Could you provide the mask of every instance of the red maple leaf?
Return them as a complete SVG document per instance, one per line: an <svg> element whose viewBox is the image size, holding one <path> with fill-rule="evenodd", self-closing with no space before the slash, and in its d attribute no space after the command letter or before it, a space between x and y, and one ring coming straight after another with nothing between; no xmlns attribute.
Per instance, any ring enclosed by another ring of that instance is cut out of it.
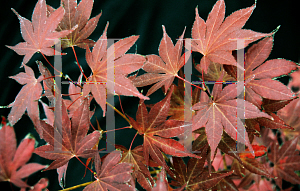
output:
<svg viewBox="0 0 300 191"><path fill-rule="evenodd" d="M289 141L284 142L280 149L277 140L273 141L273 142L271 146L271 153L268 153L268 157L270 160L274 165L272 169L272 174L276 177L275 181L278 186L282 189L282 179L283 179L294 184L300 184L300 179L299 177L294 171L300 170L300 160L299 151L296 151L297 144L298 140L297 136L296 138L293 139Z"/></svg>
<svg viewBox="0 0 300 191"><path fill-rule="evenodd" d="M144 96L140 93L138 91L131 81L127 77L127 75L141 68L146 59L142 56L137 54L125 54L131 46L135 43L139 36L133 36L120 40L108 48L107 47L107 40L106 33L108 25L107 25L102 35L96 43L94 47L92 53L88 48L86 54L86 60L92 71L92 75L88 79L83 88L83 96L87 96L90 91L92 93L96 101L101 107L103 111L103 116L105 115L106 107L106 97L107 93L114 95L114 94L130 96L136 96L142 99L150 99Z"/></svg>
<svg viewBox="0 0 300 191"><path fill-rule="evenodd" d="M241 119L254 118L260 117L271 118L270 116L265 113L261 112L258 108L249 102L241 99L235 99L239 93L243 89L237 89L237 84L231 84L222 89L222 83L216 83L213 88L211 98L205 92L201 92L202 100L196 104L191 108L194 110L199 110L193 118L193 130L203 127L205 127L208 142L210 146L211 150L211 158L213 159L215 151L222 137L223 129L227 132L229 136L236 140L245 144L249 147L250 151L253 151L252 147L249 141L248 134L241 120ZM242 131L245 134L241 134ZM221 78L218 80L221 81Z"/></svg>
<svg viewBox="0 0 300 191"><path fill-rule="evenodd" d="M92 10L93 4L93 0L81 0L77 7L77 0L62 0L60 5L64 8L65 12L64 16L61 21L56 30L57 31L68 30L72 30L76 25L78 26L73 32L69 34L64 38L62 40L61 45L63 49L68 47L77 46L81 48L86 48L86 44L91 48L95 43L92 39L87 39L95 29L99 20L101 13L95 17L89 20ZM47 7L50 13L56 10L49 6Z"/></svg>
<svg viewBox="0 0 300 191"><path fill-rule="evenodd" d="M26 109L27 109L28 114L31 119L34 123L39 119L38 101L41 95L42 91L42 87L40 83L42 81L43 77L44 76L40 76L37 80L35 77L33 70L29 67L25 65L23 65L25 70L25 73L22 72L14 76L9 77L15 80L19 83L23 85L24 85L16 97L14 102L9 105L9 107L13 107L12 108L9 115L8 114L8 119L13 126L22 116Z"/></svg>
<svg viewBox="0 0 300 191"><path fill-rule="evenodd" d="M224 0L219 0L214 6L208 17L206 22L199 16L198 12L198 8L196 8L196 16L194 24L192 30L192 39L191 43L192 51L198 52L203 54L201 61L199 66L207 73L207 69L211 62L215 62L220 64L235 65L236 67L236 61L232 55L232 50L240 49L246 47L250 43L270 34L259 33L251 30L241 29L244 25L250 16L255 7L255 4L251 7L237 11L233 13L224 20L225 12L225 5ZM243 47L237 48L237 40L245 38L245 42Z"/></svg>
<svg viewBox="0 0 300 191"><path fill-rule="evenodd" d="M146 165L146 164L143 153L143 148L141 145L136 147L133 149L127 150L124 146L120 145L116 145L116 148L124 152L122 154L122 160L121 158L120 162L124 162L132 164L134 170L132 175L134 180L136 179L139 184L144 188L147 190L151 190L154 183L154 182L148 169ZM148 166L156 166L158 165L151 160L150 161L150 165Z"/></svg>
<svg viewBox="0 0 300 191"><path fill-rule="evenodd" d="M119 163L120 159L121 159L121 155L120 151L113 151L105 157L102 164L101 165L101 160L99 154L95 154L95 167L97 174L97 180L95 181L91 184L86 187L83 191L105 191L109 190L114 191L120 190L125 191L134 191L134 188L127 183L130 183L132 178L131 175L132 171L132 167L130 164L126 163Z"/></svg>
<svg viewBox="0 0 300 191"><path fill-rule="evenodd" d="M209 173L208 169L204 167L205 160L207 155L206 149L204 149L201 155L202 157L201 159L191 158L189 160L187 166L182 159L183 158L174 157L172 158L173 164L173 170L176 176L176 178L170 184L177 187L181 187L183 186L185 187L187 191L208 190L208 189L213 187L217 184L224 178L231 175L234 171L222 173L219 172Z"/></svg>
<svg viewBox="0 0 300 191"><path fill-rule="evenodd" d="M32 163L26 164L31 157L34 150L35 140L30 138L25 138L20 144L17 149L17 143L14 128L2 121L3 126L0 129L0 181L8 181L12 183L18 187L30 187L21 179L28 177L33 173L42 169L46 168L48 166L41 165L37 163Z"/></svg>
<svg viewBox="0 0 300 191"><path fill-rule="evenodd" d="M289 88L280 82L271 78L273 78L290 73L291 71L296 69L297 67L296 63L283 59L274 59L264 62L268 57L271 52L273 44L273 37L271 36L260 41L249 48L245 56L245 69L243 73L245 82L245 99L260 108L262 101L262 97L265 98L275 100L288 100L294 97L294 95ZM225 70L230 74L237 79L241 79L237 75L236 67L230 66L224 66Z"/></svg>
<svg viewBox="0 0 300 191"><path fill-rule="evenodd" d="M174 47L172 40L167 34L164 26L162 26L164 34L159 47L159 56L155 55L146 55L146 62L143 68L147 73L143 75L139 76L134 79L134 85L138 87L142 87L156 83L148 91L146 95L148 96L153 93L161 87L164 86L164 92L166 93L169 88L173 82L175 77L178 76L178 72L190 57L190 52L184 53L186 54L181 55L183 42L184 31Z"/></svg>
<svg viewBox="0 0 300 191"><path fill-rule="evenodd" d="M36 5L34 11L32 15L32 23L27 19L22 17L13 9L14 12L18 17L20 21L21 31L23 38L26 42L22 42L14 46L6 46L16 51L20 55L25 55L23 62L25 65L30 59L35 52L40 52L46 55L50 56L54 55L54 49L50 47L55 44L57 39L64 37L74 30L65 30L60 32L56 32L55 30L62 19L64 15L64 9L61 7L59 8L47 17L47 8L45 0L39 0Z"/></svg>
<svg viewBox="0 0 300 191"><path fill-rule="evenodd" d="M143 149L145 161L148 166L149 156L150 155L152 159L160 165L164 167L168 170L169 169L165 162L162 152L166 154L176 156L183 157L188 156L193 157L197 157L199 156L189 153L185 147L177 141L170 138L183 134L185 130L187 131L191 128L191 124L187 124L183 121L171 120L166 120L168 116L168 112L170 107L170 98L173 91L173 85L165 98L161 101L155 104L151 109L149 114L144 103L142 101L139 105L136 117L136 121L128 116L133 128L137 130L144 138Z"/></svg>
<svg viewBox="0 0 300 191"><path fill-rule="evenodd" d="M47 159L54 160L46 170L55 169L63 166L68 163L69 160L74 157L81 157L86 158L93 157L97 151L93 148L98 142L102 134L98 130L86 135L89 129L89 119L90 121L88 100L86 99L77 109L73 114L71 121L68 116L66 108L63 101L61 104L61 111L59 111L59 103L55 110L56 114L54 122L54 126L52 126L43 121L40 121L40 125L36 128L42 138L49 144L42 146L38 147L35 151L35 153L42 157ZM40 134L41 131L44 134Z"/></svg>

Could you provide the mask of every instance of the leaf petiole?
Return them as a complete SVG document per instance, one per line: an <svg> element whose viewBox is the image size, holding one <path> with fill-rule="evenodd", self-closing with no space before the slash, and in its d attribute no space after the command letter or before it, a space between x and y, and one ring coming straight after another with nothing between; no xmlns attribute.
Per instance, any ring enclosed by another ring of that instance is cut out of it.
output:
<svg viewBox="0 0 300 191"><path fill-rule="evenodd" d="M79 68L84 77L85 77L85 78L87 82L87 78L82 69L80 65L79 64L79 63L76 52L75 51L74 46L72 46L72 50L73 50L76 61Z"/></svg>
<svg viewBox="0 0 300 191"><path fill-rule="evenodd" d="M204 89L196 85L195 85L181 77L177 75L176 76L176 77L191 85L192 85L199 89L204 90Z"/></svg>
<svg viewBox="0 0 300 191"><path fill-rule="evenodd" d="M120 115L130 124L130 120L122 113L117 109L109 103L107 101L106 104L112 108Z"/></svg>
<svg viewBox="0 0 300 191"><path fill-rule="evenodd" d="M67 191L76 189L82 187L86 186L94 182L95 181L91 181L89 182L88 182L78 185L65 189L61 190L58 191Z"/></svg>

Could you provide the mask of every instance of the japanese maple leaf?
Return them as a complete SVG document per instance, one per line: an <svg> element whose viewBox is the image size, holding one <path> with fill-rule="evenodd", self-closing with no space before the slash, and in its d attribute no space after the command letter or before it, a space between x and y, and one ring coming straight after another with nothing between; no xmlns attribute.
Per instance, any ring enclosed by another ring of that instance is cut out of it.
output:
<svg viewBox="0 0 300 191"><path fill-rule="evenodd" d="M300 119L299 115L300 109L300 103L299 98L293 100L283 108L278 111L277 113L280 118L288 125L294 128L294 130L285 129L282 133L283 133L284 137L288 139L289 140L293 139L295 136L299 136L300 134ZM298 141L297 149L300 150L300 141Z"/></svg>
<svg viewBox="0 0 300 191"><path fill-rule="evenodd" d="M273 37L267 37L249 48L245 56L245 68L243 73L245 82L245 99L260 108L262 101L262 97L273 100L288 100L294 97L294 95L289 88L280 82L272 79L279 76L288 74L289 73L297 68L297 64L291 61L283 59L274 59L264 62L268 57L272 49L273 43ZM237 75L236 67L228 66L224 66L225 70L238 80L239 78Z"/></svg>
<svg viewBox="0 0 300 191"><path fill-rule="evenodd" d="M207 169L203 167L206 157L202 154L202 159L190 158L187 165L186 165L182 159L183 158L173 157L173 165L176 177L175 180L170 183L172 185L178 187L185 185L186 190L189 191L207 190L211 188L221 181L221 180L227 176L232 175L233 171L222 173L215 172L210 174Z"/></svg>
<svg viewBox="0 0 300 191"><path fill-rule="evenodd" d="M38 127L38 131L43 133L40 137L44 139L49 144L42 146L38 147L35 151L35 153L44 158L50 159L55 161L51 163L47 170L59 168L68 163L69 160L74 157L81 157L86 158L93 157L98 150L92 149L98 142L102 134L98 131L94 131L93 133L86 135L89 129L89 119L90 121L88 100L85 100L77 109L73 114L71 121L68 116L66 108L64 102L60 102L61 104L61 110L60 112L58 103L55 108L56 112L54 123L54 126L52 126L43 121L40 121L40 126Z"/></svg>
<svg viewBox="0 0 300 191"><path fill-rule="evenodd" d="M250 16L256 5L237 11L233 13L224 20L225 12L225 5L224 0L217 1L209 15L206 22L199 16L198 12L198 8L196 8L196 16L195 21L193 25L192 32L192 38L191 45L192 51L198 52L202 54L203 56L200 63L201 68L207 73L207 70L211 62L215 62L220 64L235 65L236 67L236 61L230 52L233 50L240 49L246 47L250 43L270 34L265 34L252 31L251 30L241 29L244 25ZM237 40L245 40L242 47L237 48Z"/></svg>
<svg viewBox="0 0 300 191"><path fill-rule="evenodd" d="M267 154L269 159L274 165L272 169L272 174L276 177L275 181L277 185L281 188L282 188L282 179L283 179L294 184L300 184L300 179L299 177L294 171L300 170L300 160L299 151L296 151L297 141L298 143L298 139L297 137L289 141L285 141L283 145L279 148L279 146L277 140L272 142L271 148L271 152Z"/></svg>
<svg viewBox="0 0 300 191"><path fill-rule="evenodd" d="M42 170L48 166L41 165L37 163L32 163L26 164L31 157L34 150L35 140L30 138L26 138L21 142L17 149L17 143L14 128L2 121L3 126L0 129L0 181L8 181L12 183L18 187L30 187L21 179L28 177L33 173L37 171Z"/></svg>
<svg viewBox="0 0 300 191"><path fill-rule="evenodd" d="M134 180L136 179L139 184L144 188L147 190L151 190L152 189L152 185L154 185L154 182L145 162L143 152L143 148L141 145L131 150L127 150L124 146L120 145L116 145L116 148L122 151L123 151L122 156L120 162L124 162L129 163L133 165L133 170L134 170L132 174ZM150 160L150 166L157 166L154 162Z"/></svg>
<svg viewBox="0 0 300 191"><path fill-rule="evenodd" d="M248 138L248 134L241 120L241 119L246 118L255 118L259 117L272 118L265 113L261 112L258 108L249 102L241 99L234 99L242 90L242 88L237 89L237 84L231 84L222 89L222 83L216 83L213 88L212 94L210 98L208 96L205 92L200 92L203 96L203 101L199 102L192 107L193 110L199 110L193 118L193 130L203 127L205 127L205 131L207 136L207 140L210 146L211 150L211 157L213 160L214 153L222 137L223 129L228 133L228 135L237 141L245 144L249 147L250 151L253 151L250 143ZM243 135L240 133L243 132Z"/></svg>
<svg viewBox="0 0 300 191"><path fill-rule="evenodd" d="M121 159L121 155L120 151L114 151L107 155L104 160L102 164L101 165L101 160L99 154L95 154L95 167L97 174L97 180L92 183L86 187L83 191L105 191L109 190L114 191L120 190L125 191L134 191L135 189L127 183L130 183L132 178L131 175L132 171L132 167L130 164L126 163L119 163L120 159Z"/></svg>
<svg viewBox="0 0 300 191"><path fill-rule="evenodd" d="M29 67L25 65L23 65L26 73L22 72L14 76L9 77L15 80L20 84L24 85L16 97L14 102L9 105L9 107L13 107L12 108L9 115L8 114L8 119L13 126L22 116L26 109L27 109L28 114L32 121L35 123L39 118L38 101L41 95L42 91L42 87L40 83L44 77L40 76L37 80L35 77L33 70Z"/></svg>
<svg viewBox="0 0 300 191"><path fill-rule="evenodd" d="M81 0L77 7L77 0L61 0L61 6L64 8L65 12L64 16L58 26L56 31L68 30L72 30L74 27L78 26L74 31L62 39L61 45L63 49L68 47L77 46L81 48L86 48L86 44L91 48L95 43L92 39L87 39L95 29L99 20L101 13L95 17L89 20L92 10L93 4L93 0ZM51 8L53 7L48 6L48 10L51 14L55 9Z"/></svg>
<svg viewBox="0 0 300 191"><path fill-rule="evenodd" d="M280 112L277 112L283 108L291 102L293 101L293 99L285 100L272 100L266 99L264 98L261 105L264 111L273 117L273 120L268 119L264 118L250 119L248 120L252 120L251 125L256 125L257 122L258 124L258 125L266 127L272 129L287 129L294 130L294 128L289 125L277 115ZM276 115L275 112L276 112L278 113ZM247 125L247 120L246 123Z"/></svg>
<svg viewBox="0 0 300 191"><path fill-rule="evenodd" d="M263 111L270 115L274 119L269 119L261 117L260 118L250 119L245 120L245 123L249 133L251 130L251 134L259 136L264 134L264 130L262 131L261 132L261 127L263 126L270 129L281 129L285 132L292 132L289 130L294 130L294 128L289 125L283 120L274 112L276 112L284 107L294 99L286 100L272 100L266 99L264 98L261 106L263 109ZM266 133L266 137L263 140L265 144L265 145L269 145L269 139Z"/></svg>
<svg viewBox="0 0 300 191"><path fill-rule="evenodd" d="M181 55L183 42L184 31L174 47L172 40L167 34L164 26L162 26L164 34L159 47L159 56L155 55L146 55L146 62L143 68L147 73L143 75L139 76L134 79L134 85L138 87L142 87L156 83L148 91L146 95L148 96L153 93L161 87L164 86L164 92L166 93L169 88L173 82L175 77L178 76L178 72L190 57L190 52L184 53L186 54Z"/></svg>
<svg viewBox="0 0 300 191"><path fill-rule="evenodd" d="M87 96L90 91L92 93L96 101L101 107L103 111L103 115L105 115L106 107L106 97L107 93L112 94L124 95L129 96L136 96L142 99L150 99L147 97L142 95L133 84L132 81L127 78L127 75L141 68L146 59L142 56L137 54L125 54L131 46L135 43L139 36L133 36L120 40L108 48L107 47L107 41L106 32L108 25L107 25L102 35L96 43L94 47L92 53L88 48L86 54L86 60L92 71L92 75L88 79L83 88L83 96Z"/></svg>
<svg viewBox="0 0 300 191"><path fill-rule="evenodd" d="M54 107L55 99L55 82L53 78L51 77L53 76L49 70L48 69L48 68L43 65L42 62L38 61L37 61L39 68L40 73L41 73L44 78L43 82L44 92L45 95L49 101L49 103L50 107ZM57 92L57 93L61 94L58 92Z"/></svg>
<svg viewBox="0 0 300 191"><path fill-rule="evenodd" d="M50 56L54 55L54 49L50 47L53 46L59 38L62 38L69 34L74 29L69 30L65 30L60 32L56 32L55 30L62 19L64 15L64 9L61 7L59 8L47 17L47 8L45 0L39 0L36 5L34 11L32 15L32 23L27 19L22 17L13 9L12 9L19 19L20 20L21 32L23 39L27 42L22 42L14 46L6 46L12 49L20 55L25 55L23 61L25 65L36 52L40 52L46 55Z"/></svg>
<svg viewBox="0 0 300 191"><path fill-rule="evenodd" d="M185 124L185 121L170 120L166 120L168 116L168 112L170 107L170 99L173 89L173 85L165 98L161 101L155 104L151 109L149 114L144 103L142 101L139 105L136 117L136 121L128 116L130 120L132 127L138 131L138 133L144 137L143 149L145 161L148 166L149 162L149 154L155 162L164 167L168 170L169 169L165 162L162 152L166 154L176 156L183 157L187 156L194 157L199 157L195 155L188 152L184 146L177 141L170 137L175 137L183 133L191 128L191 124Z"/></svg>

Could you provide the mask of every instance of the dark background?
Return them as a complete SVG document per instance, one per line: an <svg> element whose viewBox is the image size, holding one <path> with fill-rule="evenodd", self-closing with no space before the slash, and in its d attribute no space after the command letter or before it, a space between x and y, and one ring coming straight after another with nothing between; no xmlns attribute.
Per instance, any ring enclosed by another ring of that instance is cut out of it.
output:
<svg viewBox="0 0 300 191"><path fill-rule="evenodd" d="M120 0L95 0L92 15L93 17L102 12L97 28L89 38L96 40L100 37L107 22L109 21L109 25L107 34L109 38L122 38L134 35L141 35L136 44L130 51L144 55L151 54L158 54L158 48L162 35L162 25L166 25L166 31L173 41L182 34L185 26L186 28L185 38L191 37L191 30L195 17L195 7L198 6L200 16L206 20L208 14L212 8L216 1L212 0L130 0L124 1ZM269 59L278 58L284 58L298 63L300 59L300 41L299 30L300 18L295 0L258 0L256 8L244 28L266 33L273 31L278 25L282 25L275 36L275 43ZM13 102L21 87L16 81L7 78L25 70L19 68L24 56L19 56L13 51L4 46L7 45L13 46L20 42L24 41L20 33L20 26L17 17L9 8L13 8L22 16L30 20L35 5L37 0L2 0L0 16L1 20L0 39L0 91L0 106L4 106ZM67 180L66 187L77 185L91 180L90 173L83 179L84 167L75 159L70 161L67 173ZM38 137L29 118L23 114L22 119L15 125L15 129L19 143L26 135L30 131L40 144L45 144ZM75 81L79 74L78 68L74 63L75 59L71 49L63 51L69 54L63 57L63 72L68 75ZM57 173L53 170L40 173L37 173L29 178L28 183L31 185L35 184L40 178L47 177L50 181L49 190L56 190L60 189L57 182ZM226 0L226 16L239 9L251 6L255 0ZM122 144L128 148L135 132L136 131L132 129L116 131L116 144ZM134 117L138 102L137 98L122 98L122 104L125 111L129 116ZM90 71L86 64L83 50L75 48L86 75L90 75ZM39 76L35 61L39 60L46 63L40 54L35 54L27 65L33 68L37 76ZM150 97L151 99L150 103L155 103L163 98L162 92L158 91ZM129 125L116 113L116 128L124 127ZM105 120L101 118L103 112L98 108L95 115L100 122L101 127L105 128ZM51 162L40 158L34 154L31 160L37 162L44 164L49 164ZM56 8L61 4L59 0L48 0L46 3ZM0 114L6 117L11 109L0 109ZM142 138L138 136L133 146L136 146L142 143ZM1 190L10 184L7 183L0 183ZM288 78L283 78L283 82L287 83ZM53 64L53 58L48 58ZM62 93L68 93L64 89ZM114 99L118 103L118 97ZM95 116L92 121L95 122Z"/></svg>

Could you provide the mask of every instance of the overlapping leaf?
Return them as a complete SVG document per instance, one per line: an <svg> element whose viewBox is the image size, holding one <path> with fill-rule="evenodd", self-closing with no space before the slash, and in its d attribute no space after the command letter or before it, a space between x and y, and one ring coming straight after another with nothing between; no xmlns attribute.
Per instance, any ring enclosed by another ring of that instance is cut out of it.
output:
<svg viewBox="0 0 300 191"><path fill-rule="evenodd" d="M245 88L245 99L260 108L262 103L262 97L273 100L288 100L294 97L294 95L289 88L280 82L276 80L271 79L282 75L286 75L297 68L297 66L294 62L283 59L275 59L264 62L268 57L272 49L273 43L273 37L271 36L264 39L250 47L247 52L245 58L245 75L244 77L246 85ZM238 80L239 78L237 75L236 68L229 66L224 66L225 70Z"/></svg>
<svg viewBox="0 0 300 191"><path fill-rule="evenodd" d="M48 16L47 15L47 8L45 0L39 0L36 5L34 11L32 15L32 23L27 19L22 17L13 9L12 9L19 19L20 20L21 32L23 39L27 42L22 42L14 46L6 46L16 51L20 55L25 55L23 61L25 65L36 52L40 52L46 55L50 56L54 55L54 49L50 47L53 46L59 38L63 38L74 30L70 28L70 30L64 30L60 32L56 32L55 30L62 19L64 15L64 9L61 7Z"/></svg>
<svg viewBox="0 0 300 191"><path fill-rule="evenodd" d="M97 180L95 181L91 184L86 187L85 187L84 191L105 191L109 190L114 191L120 190L125 191L134 191L134 188L127 183L130 183L132 178L131 175L132 171L132 167L130 164L126 163L119 163L120 159L121 159L121 155L120 151L114 151L107 155L104 160L102 164L101 165L101 160L99 154L95 154L95 167L97 174Z"/></svg>
<svg viewBox="0 0 300 191"><path fill-rule="evenodd" d="M24 64L25 73L22 72L14 76L10 77L11 78L15 80L19 83L23 85L24 85L16 97L14 102L8 106L12 107L11 111L8 117L8 119L13 126L22 116L26 109L27 109L28 114L32 121L35 123L39 118L38 101L41 95L42 91L42 87L40 83L44 77L40 76L37 80L35 77L33 70L29 67L25 65Z"/></svg>
<svg viewBox="0 0 300 191"><path fill-rule="evenodd" d="M103 115L105 115L106 108L106 97L107 93L112 94L124 95L129 96L136 96L142 99L149 99L148 97L144 96L140 93L138 91L131 81L127 77L127 75L141 68L146 59L142 56L137 54L125 54L131 46L135 43L139 36L133 36L120 40L108 48L107 47L107 41L106 32L108 25L107 25L102 35L96 43L94 47L92 53L88 48L86 54L86 59L88 64L92 70L92 75L88 79L83 88L83 95L85 96L91 91L96 101L101 107L103 111Z"/></svg>
<svg viewBox="0 0 300 191"><path fill-rule="evenodd" d="M127 150L124 146L118 145L116 145L116 148L121 150L122 152L123 150L122 156L122 160L121 158L120 162L124 162L129 163L133 165L134 170L132 175L134 180L136 179L139 184L144 188L147 190L151 190L152 189L152 185L154 185L154 182L148 169L145 162L143 154L143 147L141 146L135 147L135 148L131 150ZM151 164L148 166L152 166L150 165L154 163L151 161L150 161Z"/></svg>
<svg viewBox="0 0 300 191"><path fill-rule="evenodd" d="M300 184L300 179L299 177L294 171L300 170L300 160L299 151L296 151L297 141L298 143L298 139L297 137L289 141L284 142L284 144L279 148L277 141L274 141L271 146L271 153L268 153L268 157L270 160L274 165L272 169L272 174L276 177L275 181L277 185L281 188L282 188L282 179L283 179L294 184Z"/></svg>
<svg viewBox="0 0 300 191"><path fill-rule="evenodd" d="M222 137L223 129L234 139L247 145L251 151L253 151L246 131L241 119L254 118L260 117L271 118L270 116L265 113L259 111L257 107L252 104L251 103L241 99L235 99L241 90L242 89L237 89L237 84L231 84L222 89L222 83L218 83L214 85L211 99L204 93L206 92L201 92L207 101L201 101L193 106L192 110L198 110L197 114L193 118L193 130L203 127L205 127L208 142L210 146L211 150L211 157L213 158L215 150L220 141Z"/></svg>
<svg viewBox="0 0 300 191"><path fill-rule="evenodd" d="M100 18L101 14L99 14L95 17L89 20L92 10L93 4L93 0L81 0L77 7L77 0L61 0L61 6L64 8L65 12L64 16L56 29L56 31L68 30L72 30L74 27L78 26L73 32L69 34L61 40L61 45L63 49L68 47L77 46L81 48L87 48L86 45L92 47L95 43L92 39L87 39L95 29ZM52 7L48 6L48 10L51 14L54 10Z"/></svg>
<svg viewBox="0 0 300 191"><path fill-rule="evenodd" d="M56 113L54 122L54 126L52 126L43 121L40 121L40 125L38 128L38 132L44 133L39 135L49 144L42 146L38 147L35 151L35 153L44 158L50 159L55 161L51 163L47 170L59 168L68 163L69 160L74 157L81 157L86 158L93 157L97 151L93 148L98 142L102 134L98 131L94 131L93 133L86 135L89 129L89 122L90 118L89 115L89 111L88 100L85 100L77 109L74 113L71 120L69 119L66 108L63 102L61 102L61 112L59 109L60 104L56 105Z"/></svg>
<svg viewBox="0 0 300 191"><path fill-rule="evenodd" d="M173 85L168 94L164 99L153 106L149 113L148 112L144 103L142 101L139 105L136 117L136 121L130 117L129 118L134 129L138 131L140 135L143 135L144 139L143 148L144 156L146 164L149 164L149 154L152 159L160 165L168 169L163 156L162 151L166 154L175 156L184 157L184 156L197 157L197 156L188 152L182 144L181 144L170 137L175 137L187 131L191 128L191 124L186 124L182 121L171 120L167 120L168 113L170 106L170 99L173 89Z"/></svg>
<svg viewBox="0 0 300 191"><path fill-rule="evenodd" d="M193 51L201 53L203 56L200 63L200 67L207 73L208 68L211 62L215 62L220 64L235 65L236 67L236 62L234 58L231 53L232 50L240 49L246 47L250 43L271 34L260 33L245 29L241 29L245 24L255 7L255 5L248 8L242 9L233 13L224 20L225 12L225 5L224 0L219 0L214 6L208 17L206 22L199 16L198 12L198 8L196 8L196 16L194 24L192 30L192 39L191 46ZM242 39L245 40L241 47L238 47L237 41Z"/></svg>
<svg viewBox="0 0 300 191"><path fill-rule="evenodd" d="M34 150L35 140L27 138L23 140L17 148L17 143L14 128L10 126L4 122L2 122L3 126L0 129L0 181L8 181L12 183L18 187L29 187L22 179L29 176L35 172L46 168L46 166L36 163L32 163L26 164L31 157Z"/></svg>
<svg viewBox="0 0 300 191"><path fill-rule="evenodd" d="M180 69L186 62L190 56L190 52L187 52L181 56L182 50L184 31L174 47L172 40L167 34L164 25L163 30L164 34L159 47L159 56L155 55L146 55L146 62L143 68L147 73L140 76L134 79L134 83L136 87L141 87L149 85L154 84L148 91L146 95L148 96L153 93L161 87L164 86L164 92L166 93L169 88L178 74L177 74Z"/></svg>
<svg viewBox="0 0 300 191"><path fill-rule="evenodd" d="M213 187L224 178L230 175L234 172L218 173L211 173L211 175L205 167L204 169L205 155L208 153L203 153L202 155L202 159L191 158L188 162L187 166L181 158L173 157L173 165L175 169L175 172L174 172L176 176L175 180L171 182L171 185L179 187L185 185L186 190L191 191L205 190Z"/></svg>

